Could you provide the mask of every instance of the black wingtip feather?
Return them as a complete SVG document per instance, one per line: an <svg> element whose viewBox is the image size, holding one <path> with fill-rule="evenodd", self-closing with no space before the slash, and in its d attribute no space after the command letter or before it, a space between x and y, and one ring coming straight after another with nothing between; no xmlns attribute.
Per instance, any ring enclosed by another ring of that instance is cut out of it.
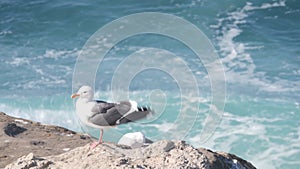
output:
<svg viewBox="0 0 300 169"><path fill-rule="evenodd" d="M151 111L151 108L150 108L146 106L141 106L143 107L138 107L138 111L142 112L147 111Z"/></svg>

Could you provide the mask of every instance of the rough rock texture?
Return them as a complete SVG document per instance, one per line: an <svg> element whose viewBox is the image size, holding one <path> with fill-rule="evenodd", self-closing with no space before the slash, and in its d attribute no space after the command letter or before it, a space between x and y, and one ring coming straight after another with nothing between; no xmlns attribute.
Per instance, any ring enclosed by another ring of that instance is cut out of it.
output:
<svg viewBox="0 0 300 169"><path fill-rule="evenodd" d="M225 153L217 153L201 148L202 149L197 149L187 144L183 141L173 141L163 140L154 143L146 147L131 149L130 147L109 143L105 143L92 150L89 149L89 145L77 148L59 155L40 158L35 157L32 153L26 156L21 157L15 162L9 165L4 169L12 169L16 168L29 169L54 168L52 169L67 168L94 169L102 168L105 169L109 168L116 169L138 168L143 169L143 168L150 169L172 168L193 169L256 169L253 165L246 161L234 155Z"/></svg>
<svg viewBox="0 0 300 169"><path fill-rule="evenodd" d="M174 141L162 140L143 147L133 149L128 146L105 142L94 149L90 150L89 145L91 138L57 126L43 125L31 121L8 116L0 112L0 129L3 128L0 132L0 169L6 165L5 169L44 169L48 168L59 169L69 168L84 169L106 169L110 168L121 169L133 168L146 169L160 169L164 168L181 169L254 169L255 167L250 163L232 154L216 152L202 148L195 148L187 144L183 141Z"/></svg>
<svg viewBox="0 0 300 169"><path fill-rule="evenodd" d="M91 138L89 136L77 133L61 127L49 125L43 125L37 122L32 121L19 118L12 117L0 112L0 168L4 167L8 164L16 160L20 157L28 154L32 152L37 157L53 155L61 154L62 153L91 142Z"/></svg>

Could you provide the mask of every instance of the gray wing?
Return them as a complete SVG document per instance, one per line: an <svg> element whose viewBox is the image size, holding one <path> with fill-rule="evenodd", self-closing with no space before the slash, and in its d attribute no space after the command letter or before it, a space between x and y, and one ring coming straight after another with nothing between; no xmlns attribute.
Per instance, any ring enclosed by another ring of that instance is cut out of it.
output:
<svg viewBox="0 0 300 169"><path fill-rule="evenodd" d="M117 104L118 103L109 103L102 101L97 101L97 105L94 107L92 111L96 113L88 119L90 122L96 125L103 126L111 126L115 125L122 124L138 120L145 117L146 117L148 113L149 115L150 109L146 108L138 108L138 111L130 112L129 112L131 108L131 103L128 101L123 101Z"/></svg>
<svg viewBox="0 0 300 169"><path fill-rule="evenodd" d="M103 113L107 113L108 110L112 108L117 104L113 103L110 103L103 101L96 100L96 102L95 100L96 104L92 109L91 111L95 113L94 115L96 114Z"/></svg>

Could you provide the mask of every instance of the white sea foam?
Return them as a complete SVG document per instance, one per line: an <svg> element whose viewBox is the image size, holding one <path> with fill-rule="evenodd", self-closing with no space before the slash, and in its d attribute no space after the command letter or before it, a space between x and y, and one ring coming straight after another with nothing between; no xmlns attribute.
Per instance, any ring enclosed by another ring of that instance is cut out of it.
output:
<svg viewBox="0 0 300 169"><path fill-rule="evenodd" d="M39 89L47 87L52 87L58 85L66 85L66 83L67 83L65 79L61 79L58 77L45 77L43 75L40 79L32 81L27 81L26 83L15 85L16 88L31 89Z"/></svg>
<svg viewBox="0 0 300 169"><path fill-rule="evenodd" d="M26 66L23 73L29 74L36 77L34 78L22 79L22 75L21 77L22 81L16 80L3 83L11 89L21 89L19 88L27 89L51 87L58 85L66 85L67 83L66 78L71 76L73 72L73 68L68 65L68 63L64 62L64 59L68 59L75 58L79 52L76 48L71 50L57 50L49 49L51 50L46 50L44 54L34 57L13 57L4 61L5 64L10 65L14 70L14 67ZM53 59L55 61L49 61L49 59Z"/></svg>
<svg viewBox="0 0 300 169"><path fill-rule="evenodd" d="M3 36L8 35L13 33L13 32L9 30L7 31L2 31L0 32L0 36Z"/></svg>
<svg viewBox="0 0 300 169"><path fill-rule="evenodd" d="M44 54L36 57L31 58L30 63L33 72L37 75L35 79L35 80L28 81L21 87L28 89L32 89L32 88L48 86L49 87L57 85L65 85L67 84L66 77L72 76L71 75L73 71L73 70L69 65L65 65L65 63L61 62L59 62L59 60L72 58L77 56L78 51L76 48L72 50L64 50L60 51L56 50L46 50ZM52 59L56 60L53 63L45 61L45 59ZM41 66L40 62L44 62Z"/></svg>
<svg viewBox="0 0 300 169"><path fill-rule="evenodd" d="M270 120L266 118L264 119L248 116L239 116L231 114L226 112L221 123L211 139L207 142L203 144L198 136L191 137L188 141L192 144L197 147L207 147L212 149L225 151L229 152L233 152L233 148L235 144L240 143L246 141L247 143L247 138L252 138L252 143L259 140L271 145L263 145L268 147L268 149L264 151L260 149L256 149L254 155L251 151L260 146L255 146L251 148L249 147L244 147L244 153L242 154L236 153L240 156L252 162L256 167L261 168L265 167L266 168L275 168L276 164L272 164L274 159L279 160L277 159L282 158L283 153L280 156L274 155L275 152L278 153L282 152L281 147L275 144L272 146L268 140L267 134L266 127L263 123L264 120ZM233 125L230 123L234 122L237 124ZM278 120L280 119L272 119L272 121ZM245 137L245 140L241 139L241 137Z"/></svg>
<svg viewBox="0 0 300 169"><path fill-rule="evenodd" d="M11 64L9 65L16 66L24 65L28 64L26 65L30 64L30 60L28 58L24 57L20 58L22 57L14 57L16 58L11 58L13 59L9 61L5 61L6 64Z"/></svg>
<svg viewBox="0 0 300 169"><path fill-rule="evenodd" d="M255 10L259 10L271 8L278 7L282 7L286 6L285 1L281 0L278 2L268 3L264 3L260 6L252 6L254 5L250 2L247 2L246 6L243 9L247 11Z"/></svg>
<svg viewBox="0 0 300 169"><path fill-rule="evenodd" d="M256 49L263 48L263 46L252 46L246 43L238 42L234 39L243 33L241 26L242 25L247 23L247 18L251 15L250 11L257 10L262 10L270 8L281 7L285 7L285 1L279 1L277 2L269 3L265 3L259 6L255 6L249 2L242 8L235 10L237 11L228 12L226 17L219 18L217 25L211 25L211 28L217 29L215 31L221 35L217 38L220 49L223 56L221 59L222 62L225 67L226 77L227 83L249 85L258 87L260 90L268 92L299 92L300 90L299 86L300 82L295 81L295 82L288 81L277 77L276 82L271 81L267 79L265 73L256 71L256 67L253 60L250 55L247 51ZM294 72L294 74L298 74L298 72Z"/></svg>
<svg viewBox="0 0 300 169"><path fill-rule="evenodd" d="M165 133L171 130L171 129L175 129L176 127L177 126L173 123L165 122L161 124L148 124L147 126L151 127L155 127L158 131L162 132L166 132Z"/></svg>
<svg viewBox="0 0 300 169"><path fill-rule="evenodd" d="M290 117L294 115L293 111L287 113L280 110L280 114L275 114L271 119L267 113L264 117L264 110L260 110L260 116L251 114L245 115L234 114L229 112L225 112L221 123L211 138L203 144L198 135L189 138L188 141L197 147L202 146L217 150L220 150L234 153L246 159L254 164L258 168L283 168L282 164L298 166L300 163L294 160L288 161L284 159L294 159L300 155L300 128L291 128L290 124L284 124L279 126L278 123L285 123ZM275 106L276 102L271 105L263 100L252 100L258 103L262 101L264 105ZM241 102L234 104L241 104L242 102L252 104L252 101L247 100L247 98L241 98ZM246 144L242 147L238 144ZM197 133L201 131L193 131ZM283 104L282 101L278 101ZM257 104L253 104L254 107Z"/></svg>
<svg viewBox="0 0 300 169"><path fill-rule="evenodd" d="M76 131L80 131L80 126L75 114L74 111L70 110L59 110L41 109L43 108L36 109L32 109L29 104L28 106L30 106L27 108L17 108L9 106L4 104L0 104L0 110L8 114L9 115L16 117L23 118L39 122L46 124L56 125L68 128L69 129Z"/></svg>
<svg viewBox="0 0 300 169"><path fill-rule="evenodd" d="M41 59L48 58L54 59L56 60L64 58L68 58L73 57L73 58L77 57L80 52L81 51L76 48L75 48L71 50L56 50L52 49L46 50L44 54L37 57L37 58Z"/></svg>
<svg viewBox="0 0 300 169"><path fill-rule="evenodd" d="M252 75L255 68L255 66L252 59L249 54L245 52L245 44L241 43L234 42L234 38L238 36L242 33L242 29L238 27L241 23L242 24L246 23L246 19L248 15L243 9L232 12L228 13L228 17L226 18L220 18L218 22L220 22L215 27L222 30L221 32L221 36L217 38L219 42L220 43L218 43L222 52L225 57L221 58L222 63L226 65L226 72L228 72L233 69L241 69L248 72L246 73ZM225 23L228 22L230 23Z"/></svg>

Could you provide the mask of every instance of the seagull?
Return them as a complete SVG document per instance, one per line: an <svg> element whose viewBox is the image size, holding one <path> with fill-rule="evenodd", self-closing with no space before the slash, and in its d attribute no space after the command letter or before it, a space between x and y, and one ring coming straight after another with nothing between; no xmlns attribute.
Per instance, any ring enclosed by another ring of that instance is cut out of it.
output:
<svg viewBox="0 0 300 169"><path fill-rule="evenodd" d="M151 109L146 106L142 107L138 107L137 101L127 100L129 101L122 101L115 103L110 103L105 101L99 100L93 100L94 96L94 92L90 86L83 86L79 88L77 93L71 95L71 99L77 98L76 105L76 113L80 120L86 125L91 127L100 129L100 136L98 141L91 144L89 148L93 149L104 142L102 139L105 127L112 127L118 125L136 121L143 118L152 113Z"/></svg>

